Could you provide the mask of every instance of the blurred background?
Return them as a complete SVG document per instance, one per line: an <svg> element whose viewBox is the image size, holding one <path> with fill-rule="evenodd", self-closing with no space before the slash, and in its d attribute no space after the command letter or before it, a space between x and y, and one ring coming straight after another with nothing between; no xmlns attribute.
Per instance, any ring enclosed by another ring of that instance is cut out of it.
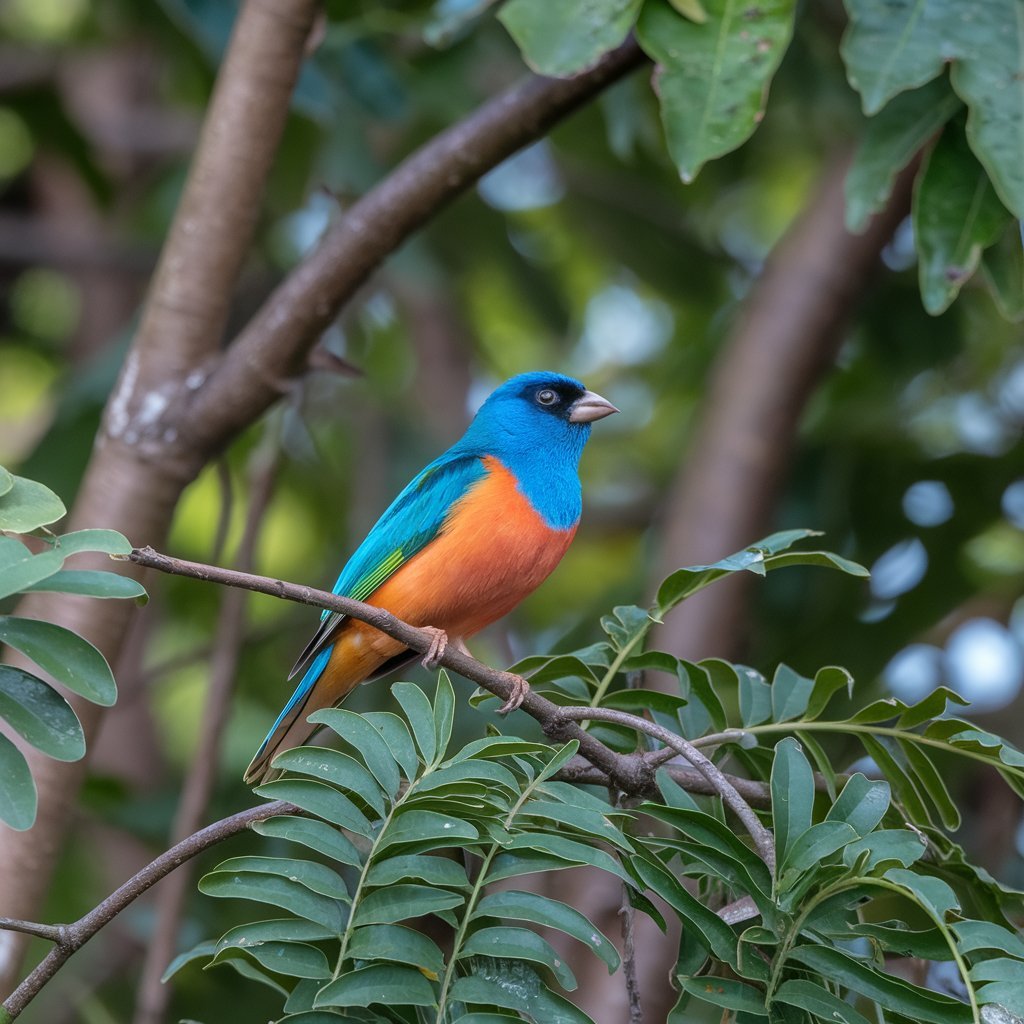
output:
<svg viewBox="0 0 1024 1024"><path fill-rule="evenodd" d="M585 515L576 541L556 574L512 616L477 639L473 653L495 665L596 640L597 618L615 604L646 603L659 580L680 564L715 560L779 527L823 529L825 545L873 568L870 584L814 569L795 569L728 593L728 608L683 609L655 641L690 657L735 657L769 674L781 659L806 675L831 662L852 670L861 702L888 692L910 701L945 683L973 702L964 714L1024 744L1024 351L1020 329L973 283L945 315L929 317L920 305L913 238L897 200L889 230L853 281L825 330L787 335L755 379L737 352L758 342L758 321L743 316L771 251L818 215L842 222L840 180L864 122L838 60L841 5L823 2L807 13L773 86L768 115L752 141L684 187L667 156L645 69L616 85L544 140L504 164L438 217L376 275L330 330L302 382L185 492L167 549L186 558L232 564L248 518L256 539L253 571L329 588L348 554L410 475L455 440L487 393L511 373L547 367L579 376L623 411L597 426L582 462ZM0 0L0 463L73 499L176 202L236 6L229 0ZM238 327L335 218L411 149L525 73L518 50L482 3L338 4L303 75L233 310ZM160 578L116 671L123 696L91 749L91 774L43 920L75 918L168 844L180 792L196 756L223 594L208 584ZM252 803L240 774L290 689L283 678L313 628L316 613L254 595L247 601L240 660L204 823ZM26 1015L26 1021L131 1021L156 913L152 898L136 905L78 956ZM959 772L952 781L969 812L959 838L973 859L1008 884L1024 885L1024 831L1019 804L994 775ZM169 1018L267 1020L280 1002L224 968L178 975ZM776 258L776 314L799 310L784 288L823 289L846 277L846 235L821 280ZM239 909L190 894L179 941L186 947L237 922ZM738 422L772 454L716 443L714 464L698 458L722 433ZM719 532L700 531L695 505L712 494ZM357 692L354 709L382 706L386 685ZM478 714L462 708L466 737L483 727Z"/></svg>

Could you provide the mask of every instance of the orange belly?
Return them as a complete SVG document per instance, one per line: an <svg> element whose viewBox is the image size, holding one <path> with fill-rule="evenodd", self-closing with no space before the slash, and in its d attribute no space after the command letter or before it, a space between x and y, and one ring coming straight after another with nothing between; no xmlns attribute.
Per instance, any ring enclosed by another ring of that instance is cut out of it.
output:
<svg viewBox="0 0 1024 1024"><path fill-rule="evenodd" d="M368 603L382 607L415 626L431 625L446 631L450 640L469 637L509 612L547 578L563 556L577 529L555 530L547 526L517 487L514 476L494 457L483 458L488 474L456 504L437 537L406 563L367 599ZM364 624L350 619L339 632L352 635L350 643L338 643L332 662L338 657L361 659L368 646L382 662L404 650L403 645Z"/></svg>

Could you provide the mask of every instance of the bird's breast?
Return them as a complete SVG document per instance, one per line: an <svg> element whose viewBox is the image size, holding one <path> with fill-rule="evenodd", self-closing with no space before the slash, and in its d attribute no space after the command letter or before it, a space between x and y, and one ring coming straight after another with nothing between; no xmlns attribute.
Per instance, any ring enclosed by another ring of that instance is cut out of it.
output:
<svg viewBox="0 0 1024 1024"><path fill-rule="evenodd" d="M438 536L375 592L369 600L415 625L433 625L446 630L451 637L468 637L507 613L547 578L560 561L575 533L576 523L564 531L549 527L517 486L516 478L497 458L483 457L487 474L453 505Z"/></svg>

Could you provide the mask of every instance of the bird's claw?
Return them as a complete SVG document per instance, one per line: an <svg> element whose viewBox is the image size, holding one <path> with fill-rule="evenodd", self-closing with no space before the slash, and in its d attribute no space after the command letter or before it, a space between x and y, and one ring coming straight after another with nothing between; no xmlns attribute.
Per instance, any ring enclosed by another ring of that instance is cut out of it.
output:
<svg viewBox="0 0 1024 1024"><path fill-rule="evenodd" d="M421 661L422 666L431 671L437 669L449 643L447 633L442 629L430 626L425 626L421 629L430 635L431 642Z"/></svg>
<svg viewBox="0 0 1024 1024"><path fill-rule="evenodd" d="M511 691L507 700L498 710L498 714L505 715L519 708L530 691L530 686L526 679L521 676L511 673L506 673L506 679L511 683Z"/></svg>

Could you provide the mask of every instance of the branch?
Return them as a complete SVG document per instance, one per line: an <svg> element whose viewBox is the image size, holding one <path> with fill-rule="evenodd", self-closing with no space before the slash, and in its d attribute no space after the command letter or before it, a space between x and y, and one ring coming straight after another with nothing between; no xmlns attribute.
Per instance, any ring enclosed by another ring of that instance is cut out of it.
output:
<svg viewBox="0 0 1024 1024"><path fill-rule="evenodd" d="M687 740L656 724L640 717L609 708L562 707L557 710L558 718L570 720L586 720L591 719L611 722L650 735L676 751L696 768L725 803L738 817L752 838L761 857L773 872L775 867L775 850L771 833L763 826L750 806L716 765Z"/></svg>
<svg viewBox="0 0 1024 1024"><path fill-rule="evenodd" d="M354 204L311 253L270 296L228 350L223 361L201 387L180 427L201 450L215 450L256 418L280 396L283 383L303 366L309 351L357 289L384 260L442 208L467 190L488 170L549 131L557 123L592 99L596 94L647 60L632 38L587 71L568 80L532 75L484 104L468 117L431 139Z"/></svg>
<svg viewBox="0 0 1024 1024"><path fill-rule="evenodd" d="M27 927L14 928L15 925L28 925L37 930L30 932L52 940L57 944L2 1005L5 1012L4 1024L16 1018L63 965L69 957L151 886L182 864L214 845L246 829L253 823L280 814L302 814L302 810L285 801L273 801L237 813L212 824L173 846L132 877L86 915L69 925L48 926L25 922L6 923L10 919L0 919L0 927L10 927L20 931L29 931Z"/></svg>
<svg viewBox="0 0 1024 1024"><path fill-rule="evenodd" d="M619 755L573 723L590 718L615 722L655 737L689 761L741 820L766 863L774 869L774 845L770 834L738 791L715 764L684 738L642 718L607 708L561 707L529 689L521 707L541 724L546 736L579 740L581 755L605 773L612 784L628 793L640 793L651 789L653 769L643 756ZM341 613L366 623L422 654L431 648L433 633L410 625L384 609L332 593L259 576L178 559L145 548L133 550L129 558L136 563L170 573L247 589ZM449 645L437 661L507 701L519 690L522 680L513 674L493 669Z"/></svg>

